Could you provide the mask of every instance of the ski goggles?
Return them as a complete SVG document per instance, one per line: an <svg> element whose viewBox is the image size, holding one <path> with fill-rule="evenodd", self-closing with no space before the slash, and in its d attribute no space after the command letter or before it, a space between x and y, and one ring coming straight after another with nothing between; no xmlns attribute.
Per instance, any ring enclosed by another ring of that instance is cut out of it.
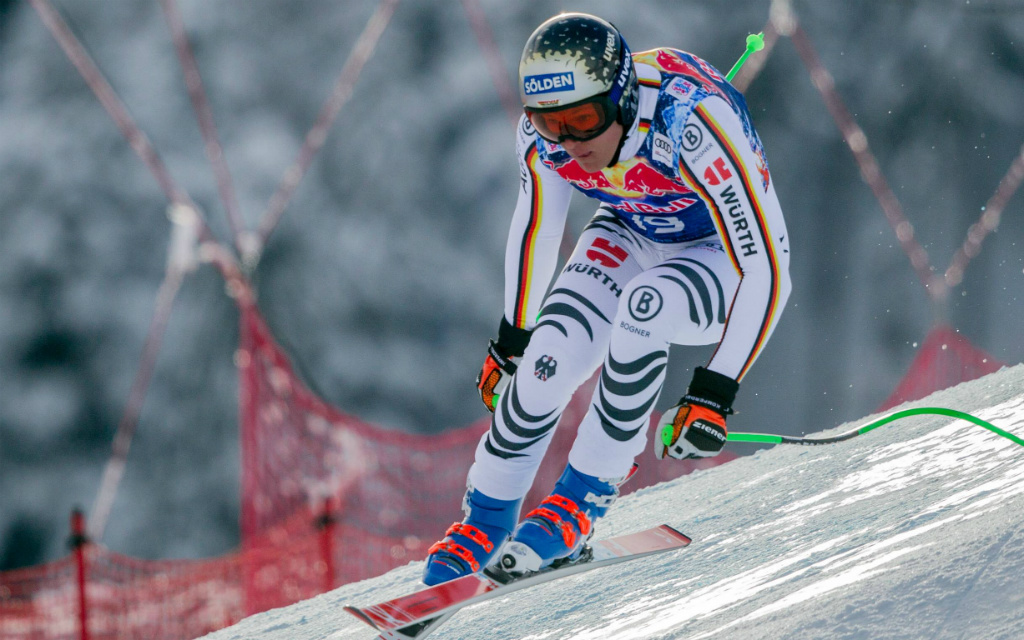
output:
<svg viewBox="0 0 1024 640"><path fill-rule="evenodd" d="M604 133L617 119L618 107L611 100L608 94L600 95L562 108L551 110L525 107L526 114L532 124L542 138L554 143L560 143L565 140L588 141Z"/></svg>

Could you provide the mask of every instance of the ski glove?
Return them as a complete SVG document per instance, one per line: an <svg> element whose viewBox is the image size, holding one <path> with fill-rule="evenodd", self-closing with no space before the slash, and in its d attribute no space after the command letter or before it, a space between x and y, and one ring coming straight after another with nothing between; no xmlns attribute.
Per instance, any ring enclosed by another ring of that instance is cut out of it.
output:
<svg viewBox="0 0 1024 640"><path fill-rule="evenodd" d="M480 396L487 409L493 413L500 395L508 385L517 367L513 360L522 356L529 342L532 331L516 327L507 322L503 315L500 323L497 341L490 340L485 360L476 381Z"/></svg>
<svg viewBox="0 0 1024 640"><path fill-rule="evenodd" d="M738 389L738 382L729 377L698 366L687 392L676 406L668 410L662 417L660 432L654 442L656 458L663 459L667 456L678 459L711 457L719 454L727 439L726 416L734 412L731 407Z"/></svg>

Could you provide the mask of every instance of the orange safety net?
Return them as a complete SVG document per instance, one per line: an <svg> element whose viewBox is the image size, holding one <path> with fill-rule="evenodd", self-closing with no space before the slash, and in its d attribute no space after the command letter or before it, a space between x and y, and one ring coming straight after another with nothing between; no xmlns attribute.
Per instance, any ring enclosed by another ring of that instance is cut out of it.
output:
<svg viewBox="0 0 1024 640"><path fill-rule="evenodd" d="M931 330L906 374L878 411L886 411L902 403L920 399L934 392L951 387L963 382L976 379L1000 369L1004 364L974 345L948 325L938 325Z"/></svg>
<svg viewBox="0 0 1024 640"><path fill-rule="evenodd" d="M88 633L82 634L80 620L79 587L76 578L75 557L71 556L46 565L0 574L0 638L7 640L119 640L125 638L161 640L179 640L197 637L232 624L243 615L239 555L207 561L143 561L114 553L98 545L83 546Z"/></svg>
<svg viewBox="0 0 1024 640"><path fill-rule="evenodd" d="M58 561L40 566L0 573L0 638L23 640L45 640L71 638L78 638L76 605L77 601L74 558L69 556Z"/></svg>
<svg viewBox="0 0 1024 640"><path fill-rule="evenodd" d="M0 573L0 639L9 640L121 639L174 640L193 638L232 624L248 615L304 600L343 584L372 577L425 556L427 550L461 514L461 500L476 444L490 423L487 415L469 426L438 435L417 435L380 428L338 411L311 392L298 377L249 296L240 296L241 344L236 356L240 377L242 461L242 547L238 553L204 561L143 561L114 553L97 544L82 545L88 635L81 635L79 592L74 555L41 567ZM586 410L595 379L582 387L569 404L526 503L529 509L547 495L563 469L579 423ZM703 461L656 461L649 450L639 458L640 469L624 488L625 493L736 458L730 451Z"/></svg>

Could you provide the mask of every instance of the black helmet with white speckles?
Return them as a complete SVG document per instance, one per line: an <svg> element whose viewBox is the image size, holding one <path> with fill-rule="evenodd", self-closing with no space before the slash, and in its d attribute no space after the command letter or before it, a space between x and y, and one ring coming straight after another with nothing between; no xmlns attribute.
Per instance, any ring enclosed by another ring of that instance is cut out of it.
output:
<svg viewBox="0 0 1024 640"><path fill-rule="evenodd" d="M557 123L558 130L545 133L542 126L537 127L546 138L557 140L564 138L586 139L601 134L612 122L619 121L627 132L636 117L638 102L638 82L628 46L617 29L605 20L583 13L565 13L553 17L541 24L528 39L519 65L520 95L524 107L534 124L538 125L536 114L563 113L578 105L597 105L596 117L600 118L600 131L590 127L573 127L571 123Z"/></svg>

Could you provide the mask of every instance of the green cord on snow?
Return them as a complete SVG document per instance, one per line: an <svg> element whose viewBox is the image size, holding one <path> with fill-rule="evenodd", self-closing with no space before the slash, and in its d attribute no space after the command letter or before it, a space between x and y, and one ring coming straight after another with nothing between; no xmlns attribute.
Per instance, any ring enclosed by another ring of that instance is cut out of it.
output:
<svg viewBox="0 0 1024 640"><path fill-rule="evenodd" d="M896 420L912 416L927 414L941 415L964 420L986 429L1019 445L1024 446L1024 439L999 428L988 422L967 413L951 409L935 407L917 407L894 412L853 430L832 437L812 438L755 433L728 433L728 442L749 442L775 444L789 444L812 445L830 444L847 440L875 429ZM672 436L671 425L665 425L668 429L663 430L663 438Z"/></svg>
<svg viewBox="0 0 1024 640"><path fill-rule="evenodd" d="M726 80L731 81L739 71L750 55L755 52L764 48L764 38L762 33L748 35L746 41L746 50L737 61L726 75Z"/></svg>

